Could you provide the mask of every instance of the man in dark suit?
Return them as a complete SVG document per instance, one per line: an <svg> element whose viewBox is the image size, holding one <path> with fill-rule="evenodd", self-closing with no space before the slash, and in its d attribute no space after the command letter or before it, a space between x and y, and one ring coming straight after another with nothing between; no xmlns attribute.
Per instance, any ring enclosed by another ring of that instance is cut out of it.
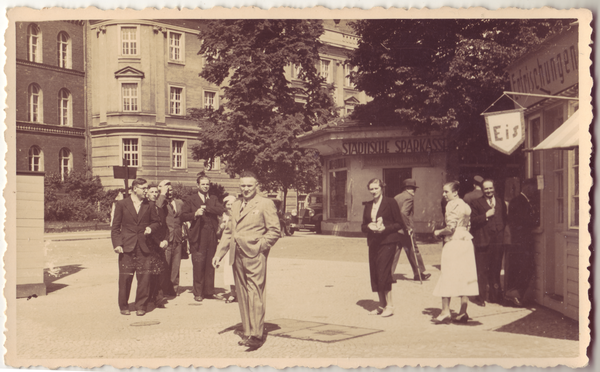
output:
<svg viewBox="0 0 600 372"><path fill-rule="evenodd" d="M425 272L425 267L413 234L414 226L413 220L414 212L414 195L418 187L414 179L405 179L403 182L403 191L394 198L399 207L406 231L402 234L402 239L396 251L392 267L392 275L395 271L403 247L404 248L413 272L413 279L416 281L429 279L431 274Z"/></svg>
<svg viewBox="0 0 600 372"><path fill-rule="evenodd" d="M485 301L500 303L502 297L500 283L500 275L504 250L504 231L506 222L507 210L504 201L496 195L493 180L483 180L483 196L471 202L471 232L475 249L476 262L478 275L479 295L475 302L481 306L485 306Z"/></svg>
<svg viewBox="0 0 600 372"><path fill-rule="evenodd" d="M280 236L280 225L275 204L270 200L257 194L257 178L252 172L241 172L240 177L240 185L242 196L233 203L232 210L232 216L224 231L211 264L216 268L225 254L230 251L230 263L233 263L233 271L243 328L243 336L238 345L247 346L254 350L264 343L265 294L267 259L270 248L276 243Z"/></svg>
<svg viewBox="0 0 600 372"><path fill-rule="evenodd" d="M114 217L111 229L111 238L115 253L119 253L119 286L118 303L122 315L129 315L128 301L134 274L135 272L137 280L137 287L135 304L137 316L143 316L146 311L146 307L149 296L150 273L149 266L150 249L146 243L146 237L161 226L155 208L151 208L145 197L148 186L146 180L139 178L132 182L132 192L130 196L116 203Z"/></svg>
<svg viewBox="0 0 600 372"><path fill-rule="evenodd" d="M537 191L537 182L534 178L524 181L521 193L510 201L508 212L508 222L511 234L511 243L509 251L507 253L507 264L506 298L511 301L517 306L521 306L529 296L528 295L531 291L533 279L535 278L535 251L533 231L539 224L539 211L535 202Z"/></svg>
<svg viewBox="0 0 600 372"><path fill-rule="evenodd" d="M215 272L211 262L211 259L214 255L217 244L217 233L219 225L218 218L226 211L215 195L209 195L210 181L206 175L201 175L197 177L198 193L190 196L186 200L184 204L180 219L183 222L190 221L191 225L189 229L188 236L192 256L193 274L193 289L194 299L199 302L206 298L210 299L214 298L214 276Z"/></svg>
<svg viewBox="0 0 600 372"><path fill-rule="evenodd" d="M167 267L161 279L161 287L166 295L174 296L178 295L180 272L180 268L182 253L182 243L183 237L181 216L184 204L182 200L173 198L173 191L171 181L167 180L162 180L158 186L160 194L156 202L157 207L164 223L163 239L162 244L165 248L165 258L167 263Z"/></svg>
<svg viewBox="0 0 600 372"><path fill-rule="evenodd" d="M483 196L483 192L481 188L482 187L482 183L484 179L481 176L477 175L473 177L473 190L465 194L466 195L462 198L464 202L470 205L475 199L479 199Z"/></svg>

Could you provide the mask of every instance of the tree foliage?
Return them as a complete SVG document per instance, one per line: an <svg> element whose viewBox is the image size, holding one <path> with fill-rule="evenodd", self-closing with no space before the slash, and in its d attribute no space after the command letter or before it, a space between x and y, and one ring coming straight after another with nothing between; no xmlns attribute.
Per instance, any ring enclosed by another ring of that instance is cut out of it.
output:
<svg viewBox="0 0 600 372"><path fill-rule="evenodd" d="M358 89L362 90L375 99L355 110L355 117L376 125L406 125L418 134L458 127L461 133L476 133L485 136L484 121L480 114L510 86L505 68L529 48L537 45L572 20L485 19L481 20L459 19L395 19L391 20L360 20L352 24L361 39L350 60L351 64L359 68L352 78ZM470 136L474 140L481 140Z"/></svg>
<svg viewBox="0 0 600 372"><path fill-rule="evenodd" d="M322 23L316 20L210 20L199 36L203 43L200 52L206 62L200 76L215 84L223 86L224 102L219 109L190 110L190 118L198 121L202 131L199 144L193 148L194 159L211 160L218 156L227 166L227 171L232 177L244 170L255 170L264 190L287 190L292 187L315 187L317 180L313 175L321 173L319 159L313 152L298 147L296 136L317 125L326 123L337 115L332 100L316 67L319 60L320 36L323 32ZM299 78L304 84L293 84L286 78L285 69L291 65L300 66Z"/></svg>

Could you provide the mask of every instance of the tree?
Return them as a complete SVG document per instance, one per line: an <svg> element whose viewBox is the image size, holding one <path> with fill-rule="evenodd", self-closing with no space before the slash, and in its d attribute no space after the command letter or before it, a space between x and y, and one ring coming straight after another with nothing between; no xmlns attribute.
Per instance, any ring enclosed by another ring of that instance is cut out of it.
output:
<svg viewBox="0 0 600 372"><path fill-rule="evenodd" d="M202 131L199 144L192 148L194 159L209 161L219 156L227 166L227 171L232 177L244 170L252 170L256 172L262 188L269 191L282 190L285 198L290 187L315 187L317 180L314 175L321 172L319 159L312 151L299 148L296 137L316 125L323 124L337 116L332 99L325 84L316 67L319 60L320 36L324 31L320 20L211 20L199 34L203 44L199 53L207 60L200 76L217 85L223 85L224 103L219 109L190 110L190 118L198 121ZM286 79L285 68L291 65L299 66L299 78L304 84L293 84Z"/></svg>
<svg viewBox="0 0 600 372"><path fill-rule="evenodd" d="M358 88L374 99L365 105L359 106L354 112L354 118L376 125L406 125L416 134L450 130L449 137L453 142L453 148L463 149L463 156L471 156L483 150L488 150L484 119L480 114L510 87L506 68L513 61L573 20L484 19L480 20L459 19L423 20L409 19L394 19L390 20L360 20L352 24L360 38L359 45L350 58L350 63L358 68L352 78ZM493 111L500 109L514 108L511 101L507 99L495 106Z"/></svg>

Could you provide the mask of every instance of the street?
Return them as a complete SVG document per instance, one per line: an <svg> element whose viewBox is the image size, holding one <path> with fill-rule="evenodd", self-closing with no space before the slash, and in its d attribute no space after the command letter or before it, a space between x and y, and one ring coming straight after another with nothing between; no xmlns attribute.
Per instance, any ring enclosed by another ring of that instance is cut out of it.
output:
<svg viewBox="0 0 600 372"><path fill-rule="evenodd" d="M395 314L389 318L368 315L377 305L377 295L370 290L366 240L362 238L345 238L302 232L280 239L271 251L268 264L266 324L269 334L261 349L249 352L237 344L239 337L232 332L240 320L238 305L216 300L194 301L191 292L192 269L190 260L182 261L181 284L186 291L166 305L166 309L152 309L143 317L120 315L117 303L118 256L113 253L108 231L55 234L46 234L47 296L17 300L16 365L30 365L43 358L45 367L112 365L116 367L169 365L224 366L234 363L257 365L257 359L277 358L271 365L322 365L357 366L355 359L362 359L361 365L375 366L417 364L434 366L440 363L428 358L451 358L444 363L472 364L501 363L506 366L521 365L531 358L546 358L543 365L567 364L585 353L585 347L577 341L579 329L577 323L545 308L517 308L490 304L483 308L470 303L468 313L472 319L465 325L436 325L430 319L440 314L441 300L431 294L439 276L441 242L419 245L431 279L421 284L412 280L412 273L404 252L395 275L397 282L393 287ZM223 267L216 271L216 287L223 291ZM450 307L456 314L460 301L454 298ZM134 299L135 281L129 303Z"/></svg>

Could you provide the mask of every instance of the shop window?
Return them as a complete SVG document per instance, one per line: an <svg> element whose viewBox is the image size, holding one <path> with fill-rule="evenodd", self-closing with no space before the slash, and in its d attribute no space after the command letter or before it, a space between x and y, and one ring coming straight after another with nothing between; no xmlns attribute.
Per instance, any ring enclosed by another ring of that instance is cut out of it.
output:
<svg viewBox="0 0 600 372"><path fill-rule="evenodd" d="M60 89L58 96L58 113L59 125L68 126L72 125L72 101L70 92L66 89Z"/></svg>
<svg viewBox="0 0 600 372"><path fill-rule="evenodd" d="M182 169L186 167L186 152L185 141L178 140L174 140L172 143L172 168L177 169Z"/></svg>
<svg viewBox="0 0 600 372"><path fill-rule="evenodd" d="M169 60L175 62L184 62L184 40L185 34L171 31L168 32L169 48Z"/></svg>
<svg viewBox="0 0 600 372"><path fill-rule="evenodd" d="M57 46L58 62L58 66L62 68L68 68L68 69L72 68L71 63L71 40L69 36L66 32L60 32L57 37Z"/></svg>
<svg viewBox="0 0 600 372"><path fill-rule="evenodd" d="M29 150L29 170L32 171L43 171L43 153L41 149L37 146L32 146Z"/></svg>
<svg viewBox="0 0 600 372"><path fill-rule="evenodd" d="M329 214L330 218L347 219L346 190L347 176L347 170L339 168L346 168L346 159L344 158L331 160L329 162Z"/></svg>
<svg viewBox="0 0 600 372"><path fill-rule="evenodd" d="M140 163L139 140L136 138L124 138L123 141L123 146L122 151L123 155L122 158L124 159L127 166L138 167Z"/></svg>
<svg viewBox="0 0 600 372"><path fill-rule="evenodd" d="M30 24L28 28L27 38L28 46L28 61L40 63L42 62L42 34L40 28L35 24Z"/></svg>
<svg viewBox="0 0 600 372"><path fill-rule="evenodd" d="M60 170L61 180L64 181L71 171L72 170L73 162L72 154L70 150L66 148L64 148L60 150L59 154L59 158Z"/></svg>
<svg viewBox="0 0 600 372"><path fill-rule="evenodd" d="M29 100L28 104L29 112L29 121L39 123L43 122L43 104L42 106L43 98L42 91L38 84L31 84L28 90Z"/></svg>
<svg viewBox="0 0 600 372"><path fill-rule="evenodd" d="M565 199L564 166L564 150L554 150L554 168L555 188L556 222L558 224L564 224L565 208Z"/></svg>

